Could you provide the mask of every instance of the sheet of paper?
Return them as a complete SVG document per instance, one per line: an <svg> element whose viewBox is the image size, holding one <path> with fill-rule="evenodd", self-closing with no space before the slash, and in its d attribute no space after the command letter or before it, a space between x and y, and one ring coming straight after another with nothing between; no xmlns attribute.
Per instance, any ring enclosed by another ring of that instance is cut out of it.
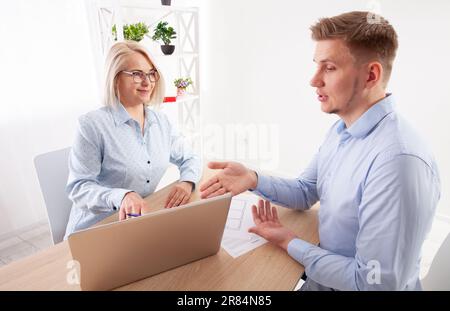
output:
<svg viewBox="0 0 450 311"><path fill-rule="evenodd" d="M259 197L252 194L242 194L237 196L233 197L230 208L222 240L220 245L234 258L235 258L248 252L266 243L266 240L259 236L248 232L249 228L254 226L252 215L251 206L257 204Z"/></svg>

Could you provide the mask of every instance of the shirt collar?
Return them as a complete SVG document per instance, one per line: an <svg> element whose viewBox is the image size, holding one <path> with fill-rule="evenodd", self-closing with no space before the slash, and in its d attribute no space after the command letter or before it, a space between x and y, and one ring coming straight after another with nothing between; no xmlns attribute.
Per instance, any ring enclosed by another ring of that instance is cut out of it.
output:
<svg viewBox="0 0 450 311"><path fill-rule="evenodd" d="M395 101L393 95L389 93L387 96L375 104L370 108L361 116L347 129L343 120L341 119L338 124L337 129L337 133L341 134L345 129L347 133L356 138L362 138L368 135L368 134L383 118L394 110L394 105Z"/></svg>
<svg viewBox="0 0 450 311"><path fill-rule="evenodd" d="M117 102L117 103L110 107L113 117L116 126L123 125L121 124L125 123L131 119L132 119L124 107L120 102Z"/></svg>
<svg viewBox="0 0 450 311"><path fill-rule="evenodd" d="M129 114L122 104L119 101L118 103L110 108L116 126L118 126L128 122L129 120L133 120ZM154 121L155 123L155 118L153 114L148 106L146 106L145 109L145 121L146 125L151 125Z"/></svg>

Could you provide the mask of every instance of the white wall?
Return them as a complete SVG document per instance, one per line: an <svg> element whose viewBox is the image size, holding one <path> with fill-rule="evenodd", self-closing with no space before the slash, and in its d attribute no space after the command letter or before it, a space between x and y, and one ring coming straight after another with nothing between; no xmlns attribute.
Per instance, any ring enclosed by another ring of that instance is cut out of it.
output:
<svg viewBox="0 0 450 311"><path fill-rule="evenodd" d="M272 124L279 128L278 144L271 144L277 151L278 162L269 168L287 175L297 175L308 163L322 141L327 130L337 117L322 113L313 88L308 85L315 66L312 61L314 45L310 38L309 26L321 17L334 15L353 10L366 10L374 7L374 1L325 1L230 0L226 1L208 1L206 18L208 26L202 38L204 42L202 55L208 57L202 60L203 76L203 95L202 100L204 129L219 127L225 129L227 124ZM450 199L448 192L450 185L450 123L447 119L450 111L450 92L448 75L450 64L447 60L450 53L450 21L448 17L450 1L403 1L378 1L382 15L389 19L398 32L400 45L389 90L395 93L397 100L397 109L411 121L428 140L437 159L442 179L442 195L439 211L450 215ZM224 152L216 152L208 144L216 135L206 132L206 156L235 155L237 159L236 145L246 141L224 140ZM254 165L262 165L265 161L248 159L239 159Z"/></svg>
<svg viewBox="0 0 450 311"><path fill-rule="evenodd" d="M0 67L2 71L0 78L0 146L1 150L0 155L0 234L27 226L46 217L45 208L33 164L34 155L68 146L72 143L77 123L77 117L82 113L99 106L88 32L83 1L68 0L26 1L2 1L0 12Z"/></svg>

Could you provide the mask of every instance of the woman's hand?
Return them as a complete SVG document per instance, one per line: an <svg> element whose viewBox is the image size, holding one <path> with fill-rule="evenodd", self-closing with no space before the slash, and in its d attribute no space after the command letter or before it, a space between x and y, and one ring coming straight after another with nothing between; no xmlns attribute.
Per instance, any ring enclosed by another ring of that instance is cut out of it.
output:
<svg viewBox="0 0 450 311"><path fill-rule="evenodd" d="M123 220L127 218L127 214L131 214L136 216L141 215L141 211L145 208L149 208L147 203L140 195L135 192L130 192L125 195L125 196L122 201L119 212L119 220Z"/></svg>
<svg viewBox="0 0 450 311"><path fill-rule="evenodd" d="M166 201L165 208L173 208L171 207L182 205L188 202L189 199L192 192L193 187L193 183L184 181L178 183L174 186L170 192Z"/></svg>
<svg viewBox="0 0 450 311"><path fill-rule="evenodd" d="M286 228L280 223L277 212L276 207L271 207L270 202L268 201L259 200L257 208L254 204L252 207L253 220L254 220L256 226L249 228L248 232L254 233L277 245L283 249L287 251L287 246L292 239L296 238L296 236L293 232Z"/></svg>

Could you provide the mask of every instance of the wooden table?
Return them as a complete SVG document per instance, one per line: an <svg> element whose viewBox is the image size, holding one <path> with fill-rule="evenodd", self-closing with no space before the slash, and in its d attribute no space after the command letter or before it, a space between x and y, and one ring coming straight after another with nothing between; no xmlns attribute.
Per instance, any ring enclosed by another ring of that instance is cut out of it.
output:
<svg viewBox="0 0 450 311"><path fill-rule="evenodd" d="M217 254L136 282L118 288L118 290L293 290L304 270L302 266L281 249L268 243L246 254L234 259L221 248ZM72 260L68 242L64 241L28 257L0 268L0 290L80 290L79 285L70 285L66 280L70 267L68 263ZM318 207L314 206L311 210L301 212L278 207L281 222L294 231L299 237L314 244L318 244ZM165 200L173 184L172 184L145 198L150 207L145 213L163 208ZM205 169L202 182L214 175L216 171ZM118 214L115 214L101 222L101 224L118 220ZM189 200L192 202L200 199L198 188Z"/></svg>

